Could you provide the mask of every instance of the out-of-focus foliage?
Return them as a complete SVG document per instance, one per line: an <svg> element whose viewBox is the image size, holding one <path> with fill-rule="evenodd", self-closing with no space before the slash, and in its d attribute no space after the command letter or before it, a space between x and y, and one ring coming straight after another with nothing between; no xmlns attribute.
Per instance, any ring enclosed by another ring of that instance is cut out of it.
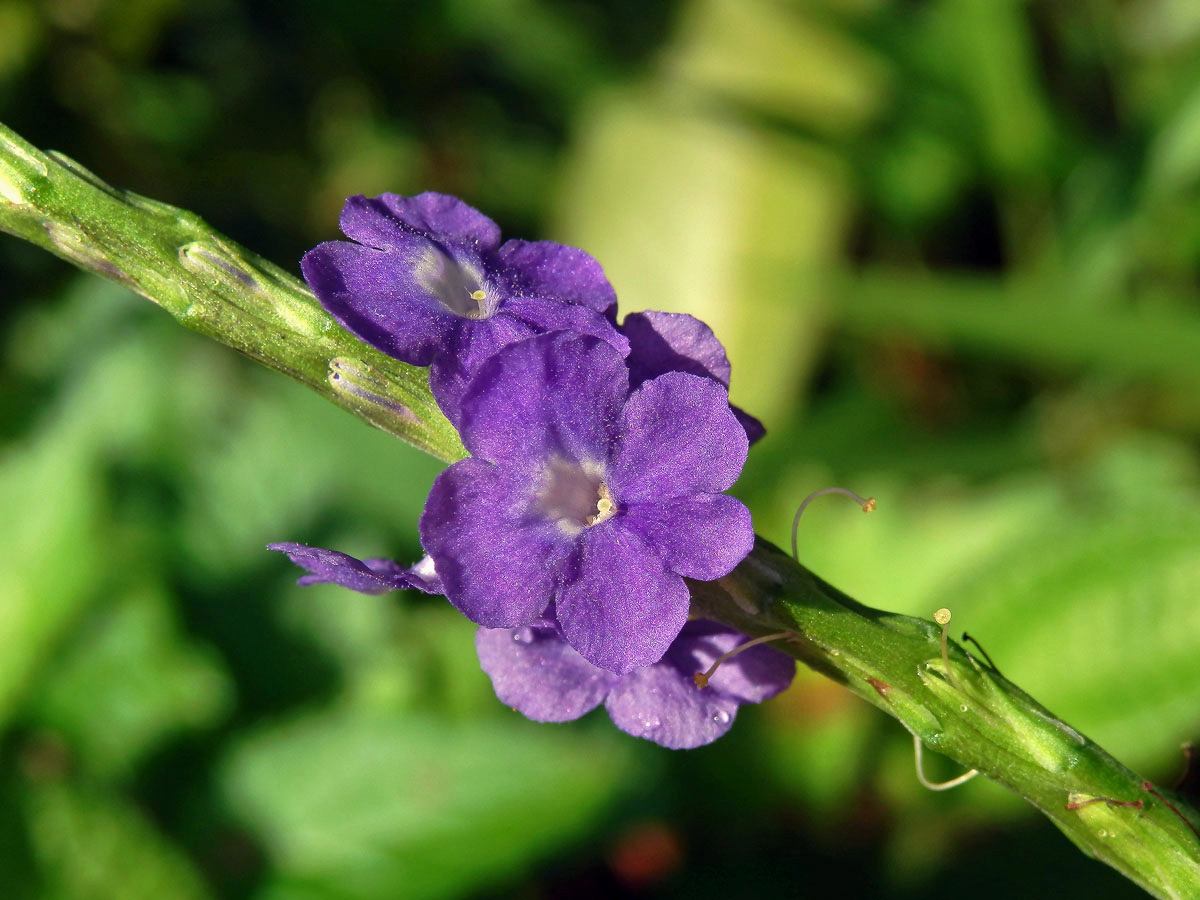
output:
<svg viewBox="0 0 1200 900"><path fill-rule="evenodd" d="M762 534L781 543L803 494L839 482L880 498L872 517L823 499L801 523L801 558L825 577L868 604L922 616L946 605L1008 676L1146 776L1170 784L1182 741L1200 734L1200 14L1189 0L1062 4L1039 0L678 0L669 4L475 0L355 4L147 0L0 0L0 117L37 144L61 149L116 183L188 208L285 266L335 231L337 208L350 192L450 190L495 216L509 234L574 241L601 258L626 308L691 311L713 324L734 361L733 399L767 420L740 487ZM287 382L181 330L145 302L10 240L0 240L0 511L0 892L5 897L156 897L785 896L830 889L844 896L1138 896L1115 875L1081 858L1023 805L986 782L935 795L916 784L907 734L830 683L804 672L784 697L741 714L732 735L703 751L671 753L617 734L600 714L573 726L535 726L497 704L473 657L472 627L437 599L294 587L296 571L262 545L292 539L405 560L417 557L416 519L437 465Z"/></svg>

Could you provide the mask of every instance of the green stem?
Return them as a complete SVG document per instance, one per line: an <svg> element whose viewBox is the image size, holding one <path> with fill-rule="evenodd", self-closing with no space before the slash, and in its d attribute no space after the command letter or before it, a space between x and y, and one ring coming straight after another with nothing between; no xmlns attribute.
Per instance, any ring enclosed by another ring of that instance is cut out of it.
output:
<svg viewBox="0 0 1200 900"><path fill-rule="evenodd" d="M302 382L380 428L449 463L467 456L457 433L441 413L429 392L427 371L399 362L369 347L345 331L327 314L301 280L217 233L196 215L107 185L77 163L58 153L43 153L0 124L0 229L32 242L77 265L134 290L164 308L180 322Z"/></svg>
<svg viewBox="0 0 1200 900"><path fill-rule="evenodd" d="M700 614L724 622L753 637L786 631L795 637L774 644L894 717L927 746L995 780L1037 807L1085 853L1110 865L1155 896L1163 898L1200 898L1200 815L1180 797L1137 776L1080 733L1063 722L994 670L949 640L943 657L942 628L931 621L891 614L863 606L814 575L773 545L759 538L754 551L732 574L715 582L691 582L694 607Z"/></svg>
<svg viewBox="0 0 1200 900"><path fill-rule="evenodd" d="M734 573L716 582L691 584L697 611L756 637L787 630L796 637L779 645L891 715L928 746L996 780L1041 809L1081 850L1111 865L1157 897L1200 897L1200 816L1179 797L1145 782L990 668L982 665L952 641L943 659L941 629L933 623L862 607L762 540ZM371 423L449 463L467 455L458 437L432 400L425 371L400 363L364 345L335 324L298 279L211 230L195 215L110 187L65 156L42 153L0 125L0 228L45 248L79 266L130 287L166 309L182 323L312 387Z"/></svg>

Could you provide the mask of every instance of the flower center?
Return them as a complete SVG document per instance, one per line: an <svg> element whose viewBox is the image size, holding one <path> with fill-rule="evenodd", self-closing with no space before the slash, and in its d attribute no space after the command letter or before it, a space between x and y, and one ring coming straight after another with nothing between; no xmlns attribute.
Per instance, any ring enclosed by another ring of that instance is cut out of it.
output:
<svg viewBox="0 0 1200 900"><path fill-rule="evenodd" d="M535 506L540 513L553 522L568 536L576 536L586 527L602 523L616 514L618 509L603 478L602 467L594 463L580 463L560 457L554 457L547 464L535 493Z"/></svg>
<svg viewBox="0 0 1200 900"><path fill-rule="evenodd" d="M489 304L482 274L471 262L457 260L438 246L430 244L417 266L417 279L445 309L457 316L472 319L488 319L497 305L494 301Z"/></svg>

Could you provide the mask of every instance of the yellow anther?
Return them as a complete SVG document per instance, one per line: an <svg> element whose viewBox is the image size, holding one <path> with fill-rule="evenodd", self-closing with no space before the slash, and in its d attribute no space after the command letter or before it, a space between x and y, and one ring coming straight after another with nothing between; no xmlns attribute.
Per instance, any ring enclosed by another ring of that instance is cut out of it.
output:
<svg viewBox="0 0 1200 900"><path fill-rule="evenodd" d="M605 521L617 513L616 505L606 484L602 482L597 487L596 513L585 518L585 524L590 525L598 524Z"/></svg>
<svg viewBox="0 0 1200 900"><path fill-rule="evenodd" d="M470 298L475 301L480 302L484 301L486 299L486 295L485 291L481 289L478 289L470 293Z"/></svg>
<svg viewBox="0 0 1200 900"><path fill-rule="evenodd" d="M940 625L947 625L951 619L951 611L947 608L940 608L934 613L933 617L936 623Z"/></svg>

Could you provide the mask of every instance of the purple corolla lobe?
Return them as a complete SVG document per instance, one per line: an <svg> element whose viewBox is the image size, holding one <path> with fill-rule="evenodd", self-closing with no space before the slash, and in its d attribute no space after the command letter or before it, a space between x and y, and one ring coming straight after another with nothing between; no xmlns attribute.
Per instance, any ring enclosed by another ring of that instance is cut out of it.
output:
<svg viewBox="0 0 1200 900"><path fill-rule="evenodd" d="M780 651L762 645L751 648L721 663L705 688L697 687L692 677L747 640L745 635L707 620L690 620L657 663L619 675L591 664L566 642L553 621L541 620L534 625L508 629L480 628L475 636L480 665L492 681L498 700L536 721L557 722L575 720L602 703L619 729L673 749L689 749L712 742L730 729L740 704L762 702L787 688L794 674L794 662Z"/></svg>
<svg viewBox="0 0 1200 900"><path fill-rule="evenodd" d="M420 521L421 543L433 559L448 599L470 619L489 628L527 627L553 604L563 639L589 663L619 675L659 661L685 624L690 601L684 577L708 581L726 575L749 551L753 542L750 514L741 502L724 494L741 472L748 446L746 434L730 410L726 391L718 380L672 371L629 388L629 372L619 350L593 336L554 332L507 345L481 366L461 401L459 432L472 457L454 464L437 477Z"/></svg>
<svg viewBox="0 0 1200 900"><path fill-rule="evenodd" d="M684 372L713 379L729 389L731 374L731 367L724 348L709 326L699 319L689 314L646 311L627 314L620 328L631 344L628 362L632 386L670 371ZM766 435L766 429L758 419L733 405L732 411L745 430L751 445Z"/></svg>

